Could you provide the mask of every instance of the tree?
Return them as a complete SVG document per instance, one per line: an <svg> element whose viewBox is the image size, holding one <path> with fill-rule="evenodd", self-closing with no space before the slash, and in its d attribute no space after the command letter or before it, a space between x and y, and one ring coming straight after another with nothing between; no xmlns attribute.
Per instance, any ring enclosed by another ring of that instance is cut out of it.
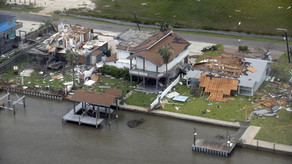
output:
<svg viewBox="0 0 292 164"><path fill-rule="evenodd" d="M75 51L71 49L67 49L66 52L65 56L67 61L70 66L72 70L72 78L73 84L72 89L75 89L75 74L74 69L76 64L78 64L79 60L78 55Z"/></svg>
<svg viewBox="0 0 292 164"><path fill-rule="evenodd" d="M172 54L171 48L172 49L174 49L170 46L168 46L164 45L160 47L158 51L158 52L162 58L164 63L165 65L166 63L166 71L167 85L169 84L168 69L168 67L167 67L170 57Z"/></svg>
<svg viewBox="0 0 292 164"><path fill-rule="evenodd" d="M168 23L162 22L160 25L160 31L163 32L164 32L172 28Z"/></svg>

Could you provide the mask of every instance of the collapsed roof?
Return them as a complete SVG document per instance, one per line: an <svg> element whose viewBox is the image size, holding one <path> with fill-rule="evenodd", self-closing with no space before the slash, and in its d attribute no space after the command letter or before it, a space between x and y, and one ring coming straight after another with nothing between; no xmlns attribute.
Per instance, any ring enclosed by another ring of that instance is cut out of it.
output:
<svg viewBox="0 0 292 164"><path fill-rule="evenodd" d="M211 93L208 99L211 101L215 101L224 102L228 101L228 98L225 98L224 95L229 96L230 96L231 90L237 90L238 82L239 84L238 80L236 80L229 78L213 78L205 76L201 76L199 80L200 82L200 87L201 87L205 88L205 92Z"/></svg>
<svg viewBox="0 0 292 164"><path fill-rule="evenodd" d="M199 62L194 64L192 68L197 70L206 71L220 75L224 76L228 76L236 78L240 77L242 73L243 73L247 70L251 70L256 71L256 69L249 67L249 63L245 62L244 59L243 59L236 57L231 56L227 56L219 55L221 56L216 56L214 57L210 56L206 57L202 60Z"/></svg>

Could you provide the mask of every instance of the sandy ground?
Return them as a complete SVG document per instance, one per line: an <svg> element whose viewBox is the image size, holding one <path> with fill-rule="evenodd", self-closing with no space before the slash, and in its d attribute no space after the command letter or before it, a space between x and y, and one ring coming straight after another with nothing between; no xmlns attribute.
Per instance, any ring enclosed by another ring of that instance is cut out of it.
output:
<svg viewBox="0 0 292 164"><path fill-rule="evenodd" d="M63 11L64 9L77 8L84 8L84 7L92 10L95 8L95 4L90 1L92 0L36 0L36 5L42 7L44 7L45 8L38 13L38 14L43 15L48 15L54 11L58 10Z"/></svg>
<svg viewBox="0 0 292 164"><path fill-rule="evenodd" d="M18 32L19 30L24 31L28 32L26 33L31 32L37 30L41 24L44 24L41 22L28 21L22 20L17 20L17 22L19 22L23 23L23 27L17 30L16 31L16 35L19 36L19 32ZM22 36L24 36L24 33L21 33Z"/></svg>

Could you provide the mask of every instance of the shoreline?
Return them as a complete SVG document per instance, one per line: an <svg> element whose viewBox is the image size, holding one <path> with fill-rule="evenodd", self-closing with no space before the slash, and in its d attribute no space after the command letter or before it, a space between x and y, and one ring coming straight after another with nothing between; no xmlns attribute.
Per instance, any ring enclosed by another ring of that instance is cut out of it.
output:
<svg viewBox="0 0 292 164"><path fill-rule="evenodd" d="M201 123L209 124L213 124L213 125L226 127L233 128L240 128L240 123L238 122L231 122L214 119L195 116L165 111L159 110L154 110L150 112L149 112L147 108L129 105L119 105L119 108L122 110L144 113L158 116L163 117L179 119L189 121L193 121ZM261 128L261 127L250 125L249 126L242 136L241 139L242 143L242 147L257 150L277 153L279 154L292 155L292 145L287 145L269 142L261 140L258 140L254 139L254 138Z"/></svg>
<svg viewBox="0 0 292 164"><path fill-rule="evenodd" d="M166 111L158 110L149 111L147 108L124 104L126 105L119 105L119 109L122 110L136 112L164 117L178 119L188 121L193 121L201 123L209 124L231 128L240 128L240 123L238 122L231 122L214 119L195 116L190 115L171 112ZM286 145L259 140L254 139L254 138L261 128L261 127L249 125L249 126L240 139L241 139L242 143L241 142L242 147L247 148L263 151L270 152L278 153L279 154L292 155L292 145ZM48 98L43 97L39 95L30 95L32 96L36 96L40 98L48 99L52 99L52 97ZM58 101L69 101L69 100L65 98L60 100ZM21 92L25 95L28 95L23 92ZM0 91L4 91L5 89L0 90ZM13 90L10 91L14 92Z"/></svg>

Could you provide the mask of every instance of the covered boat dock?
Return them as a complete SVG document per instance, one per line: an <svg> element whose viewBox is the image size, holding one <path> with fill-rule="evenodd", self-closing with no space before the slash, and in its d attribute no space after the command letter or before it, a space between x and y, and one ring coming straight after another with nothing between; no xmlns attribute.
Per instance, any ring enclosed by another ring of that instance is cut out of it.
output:
<svg viewBox="0 0 292 164"><path fill-rule="evenodd" d="M104 118L101 118L101 114L104 114L108 119L109 125L111 124L110 117L111 117L111 113L113 113L113 109L110 108L112 104L117 103L118 103L118 98L122 96L122 92L121 90L113 89L109 88L111 89L107 89L105 93L90 91L83 90L79 90L75 91L70 100L74 102L74 106L72 110L65 115L63 117L62 122L66 121L77 122L79 125L84 124L96 126L96 129L104 120ZM118 109L118 104L116 104L116 108Z"/></svg>

